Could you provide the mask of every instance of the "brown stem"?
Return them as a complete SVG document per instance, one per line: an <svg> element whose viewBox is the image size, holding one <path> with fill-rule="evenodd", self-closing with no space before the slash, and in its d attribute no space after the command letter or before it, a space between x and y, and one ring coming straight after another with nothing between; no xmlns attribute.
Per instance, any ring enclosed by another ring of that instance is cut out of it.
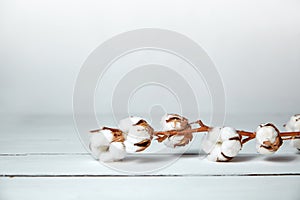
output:
<svg viewBox="0 0 300 200"><path fill-rule="evenodd" d="M184 135L199 132L208 132L212 128L206 125L200 120L199 120L191 123L189 124L197 124L201 127L199 128L191 129L179 131L174 130L168 131L155 132L154 135L155 135L159 138L156 139L160 142L164 141L167 138L176 135ZM255 132L250 132L241 130L237 130L237 132L242 138L242 136L246 136L247 138L246 137L243 141L242 139L242 144L243 144L255 138Z"/></svg>
<svg viewBox="0 0 300 200"><path fill-rule="evenodd" d="M242 144L244 144L249 141L255 138L255 134L256 136L255 132L250 132L241 130L237 130L237 132L240 136L244 136L248 137L242 140Z"/></svg>
<svg viewBox="0 0 300 200"><path fill-rule="evenodd" d="M91 130L88 132L92 133L96 133L100 131L102 129L97 129L95 130Z"/></svg>
<svg viewBox="0 0 300 200"><path fill-rule="evenodd" d="M157 140L158 142L162 142L163 141L167 138L176 135L185 135L198 132L208 132L211 128L203 123L201 120L196 121L191 123L189 123L189 125L194 124L199 124L200 128L191 129L181 130L177 130L163 131L155 132L154 135L158 137Z"/></svg>
<svg viewBox="0 0 300 200"><path fill-rule="evenodd" d="M237 133L242 136L246 136L251 138L255 138L255 134L256 136L255 132L250 132L241 130L237 130Z"/></svg>
<svg viewBox="0 0 300 200"><path fill-rule="evenodd" d="M205 127L201 127L199 128L183 130L177 130L163 131L155 132L154 135L157 136L163 137L164 136L170 137L176 135L183 135L192 133L201 132L205 132L209 131L209 128Z"/></svg>
<svg viewBox="0 0 300 200"><path fill-rule="evenodd" d="M201 120L197 120L197 121L190 123L190 125L193 124L197 124L201 127L204 127L208 129L209 131L210 127L204 124Z"/></svg>
<svg viewBox="0 0 300 200"><path fill-rule="evenodd" d="M242 140L242 144L244 144L249 141L255 138L253 137L248 137Z"/></svg>
<svg viewBox="0 0 300 200"><path fill-rule="evenodd" d="M283 140L290 140L295 138L296 137L300 137L300 132L280 132L279 135L281 137L285 137L283 138L281 139ZM237 130L238 133L243 136L247 136L249 138L247 138L243 140L242 139L242 144L243 144L255 138L255 132L250 132Z"/></svg>
<svg viewBox="0 0 300 200"><path fill-rule="evenodd" d="M294 137L299 136L300 138L300 132L281 132L279 133L280 137L293 137L296 136Z"/></svg>

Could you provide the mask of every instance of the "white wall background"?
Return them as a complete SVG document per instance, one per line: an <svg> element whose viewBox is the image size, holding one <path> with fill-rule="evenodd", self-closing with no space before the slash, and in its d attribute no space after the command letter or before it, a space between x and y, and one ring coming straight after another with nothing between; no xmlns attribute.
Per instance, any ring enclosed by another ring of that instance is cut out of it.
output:
<svg viewBox="0 0 300 200"><path fill-rule="evenodd" d="M46 113L72 113L72 94L76 77L82 64L91 52L104 41L117 34L127 31L140 28L162 28L176 31L185 35L197 42L203 47L214 62L223 80L227 99L226 108L228 113L295 113L300 112L299 106L300 98L299 86L300 72L300 1L294 0L251 0L247 1L233 0L226 1L220 0L207 0L203 1L195 0L152 0L148 1L132 0L89 1L33 0L23 1L1 0L0 8L0 113L7 113L37 114Z"/></svg>

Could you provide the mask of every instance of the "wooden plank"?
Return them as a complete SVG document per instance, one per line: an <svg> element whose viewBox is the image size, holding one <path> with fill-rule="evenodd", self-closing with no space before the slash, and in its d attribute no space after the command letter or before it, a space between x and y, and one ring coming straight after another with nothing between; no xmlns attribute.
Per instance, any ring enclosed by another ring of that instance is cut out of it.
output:
<svg viewBox="0 0 300 200"><path fill-rule="evenodd" d="M130 156L120 162L102 164L95 160L89 155L68 154L64 155L33 155L3 156L0 157L0 174L3 176L26 176L30 175L41 176L52 175L50 176L65 175L69 176L78 175L108 175L170 175L190 176L227 175L232 176L265 175L300 175L300 158L299 154L284 154L265 157L251 154L244 154L239 156L231 162L225 163L217 163L208 161L197 155L184 155L179 158L174 155L148 155Z"/></svg>
<svg viewBox="0 0 300 200"><path fill-rule="evenodd" d="M300 195L299 191L300 187L300 180L298 176L282 177L274 176L276 177L150 177L146 178L142 177L107 177L85 178L34 178L0 178L0 199L5 200L28 200L37 199L50 200L55 199L59 200L86 199L129 199L133 200L138 199L171 199L175 200L190 199L241 199L245 200L260 199L266 199L279 200L283 199L294 200L298 200Z"/></svg>
<svg viewBox="0 0 300 200"><path fill-rule="evenodd" d="M216 163L205 160L204 156L194 155L184 155L180 157L175 155L149 154L130 155L123 161L104 165L93 159L82 146L75 130L71 116L45 116L40 117L16 118L1 118L0 137L0 183L0 199L6 200L43 198L44 199L81 199L86 198L91 199L108 198L118 199L126 197L133 199L145 198L150 199L181 199L185 198L194 199L221 199L237 198L248 199L282 199L282 195L286 199L299 199L300 179L300 161L299 152L292 148L287 143L273 156L262 156L255 153L255 144L251 143L230 163ZM252 117L252 122L240 123L240 127L250 127L255 120ZM191 147L198 153L199 143ZM238 123L238 119L231 121ZM277 116L278 121L282 118Z"/></svg>
<svg viewBox="0 0 300 200"><path fill-rule="evenodd" d="M80 142L76 130L74 126L73 120L71 115L60 115L58 116L52 115L48 116L29 116L25 117L19 116L10 116L6 118L1 117L2 123L0 129L0 154L4 154L33 153L86 153L86 151Z"/></svg>
<svg viewBox="0 0 300 200"><path fill-rule="evenodd" d="M50 115L48 116L9 116L7 117L1 116L0 137L0 154L41 153L85 153L87 152L81 143L77 133L73 119L71 115ZM265 121L260 117L256 117L256 115L251 115L246 117L236 116L227 117L228 125L238 125L239 128L249 129L260 120ZM192 153L198 153L200 148L201 136L197 136L194 140L191 146L187 152ZM255 141L251 141L244 146L241 153L256 153L255 145ZM289 142L287 140L277 153L294 153L295 149L290 146ZM154 140L148 151L149 152L155 152L162 147L164 147L163 144L159 144ZM269 118L277 121L284 121L286 117L279 115L271 116Z"/></svg>

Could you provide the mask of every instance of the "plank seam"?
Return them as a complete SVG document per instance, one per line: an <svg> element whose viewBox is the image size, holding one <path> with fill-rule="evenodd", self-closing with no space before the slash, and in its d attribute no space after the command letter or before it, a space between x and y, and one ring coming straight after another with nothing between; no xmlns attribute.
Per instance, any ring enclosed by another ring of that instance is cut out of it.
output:
<svg viewBox="0 0 300 200"><path fill-rule="evenodd" d="M116 177L114 178L119 178L146 177L262 177L283 176L300 176L300 173L281 173L277 174L271 173L266 173L258 174L256 173L254 174L203 174L199 175L195 174L181 174L175 175L177 174L159 175L108 175L100 175L80 174L74 174L76 175L68 174L60 174L56 175L40 174L35 175L19 174L6 174L0 175L0 177L13 178L111 178Z"/></svg>

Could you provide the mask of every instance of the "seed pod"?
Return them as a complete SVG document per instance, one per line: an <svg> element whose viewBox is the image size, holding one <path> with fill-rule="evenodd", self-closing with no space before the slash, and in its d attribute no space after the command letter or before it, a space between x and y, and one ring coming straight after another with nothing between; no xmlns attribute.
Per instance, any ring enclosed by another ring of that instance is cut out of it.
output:
<svg viewBox="0 0 300 200"><path fill-rule="evenodd" d="M293 115L290 119L285 126L286 130L289 131L300 131L300 114L295 114L297 115ZM296 148L300 151L300 137L298 136L294 136L292 140L291 141L291 145Z"/></svg>
<svg viewBox="0 0 300 200"><path fill-rule="evenodd" d="M210 130L204 137L202 141L202 149L207 153L208 153L207 159L211 161L215 161L219 162L224 161L229 161L235 157L239 152L242 148L241 137L236 131L236 130L230 127L218 128L220 127L215 127Z"/></svg>
<svg viewBox="0 0 300 200"><path fill-rule="evenodd" d="M187 119L184 117L177 114L167 114L162 117L161 123L164 131L179 130L186 130L191 129L191 126L189 124L188 119ZM192 139L193 138L193 134L191 133L186 133L188 134L180 135L174 135L169 137L164 140L164 144L168 147L170 148L174 148L178 146L184 146L188 144Z"/></svg>
<svg viewBox="0 0 300 200"><path fill-rule="evenodd" d="M162 117L161 122L164 131L175 130L182 130L189 129L192 127L189 124L188 119L184 117L177 114L167 114Z"/></svg>
<svg viewBox="0 0 300 200"><path fill-rule="evenodd" d="M279 134L280 134L280 132L276 127L276 126L270 123L266 123L268 124L263 124L258 127L256 131L256 142L257 140L256 146L258 153L263 154L272 154L276 152L280 147L282 144L282 140Z"/></svg>
<svg viewBox="0 0 300 200"><path fill-rule="evenodd" d="M101 161L106 162L111 162L120 160L124 158L126 154L124 142L125 139L121 130L106 127L102 127L102 128L96 131L91 134L89 147L91 151L93 156Z"/></svg>
<svg viewBox="0 0 300 200"><path fill-rule="evenodd" d="M126 151L130 153L139 152L144 150L148 147L150 146L154 131L152 127L143 119L138 117L131 117L123 119L119 122L119 126L121 130L125 133L126 137L124 142L126 149Z"/></svg>

